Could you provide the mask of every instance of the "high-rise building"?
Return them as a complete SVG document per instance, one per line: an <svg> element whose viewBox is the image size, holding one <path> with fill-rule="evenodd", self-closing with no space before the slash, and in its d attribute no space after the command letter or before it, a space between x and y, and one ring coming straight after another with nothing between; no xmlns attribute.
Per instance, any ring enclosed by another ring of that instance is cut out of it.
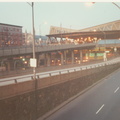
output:
<svg viewBox="0 0 120 120"><path fill-rule="evenodd" d="M8 24L0 23L0 46L19 46L23 44L24 44L24 42L22 38L22 26L12 25Z"/></svg>

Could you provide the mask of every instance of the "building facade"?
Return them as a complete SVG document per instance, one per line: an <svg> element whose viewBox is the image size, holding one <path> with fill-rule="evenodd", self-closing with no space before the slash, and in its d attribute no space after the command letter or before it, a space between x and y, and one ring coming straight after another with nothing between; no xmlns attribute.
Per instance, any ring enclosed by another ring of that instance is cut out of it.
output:
<svg viewBox="0 0 120 120"><path fill-rule="evenodd" d="M24 44L24 42L22 38L22 26L18 26L9 24L0 23L0 47L11 46L19 46Z"/></svg>
<svg viewBox="0 0 120 120"><path fill-rule="evenodd" d="M32 45L33 43L33 35L31 33L27 33L27 31L24 32L26 33L22 33L24 44L25 45Z"/></svg>
<svg viewBox="0 0 120 120"><path fill-rule="evenodd" d="M32 33L28 33L26 30L25 33L22 34L23 38L23 40L24 42L25 40L24 45L29 45L27 46L32 45L33 45L33 34ZM45 45L47 40L47 37L46 36L36 35L35 36L35 45Z"/></svg>

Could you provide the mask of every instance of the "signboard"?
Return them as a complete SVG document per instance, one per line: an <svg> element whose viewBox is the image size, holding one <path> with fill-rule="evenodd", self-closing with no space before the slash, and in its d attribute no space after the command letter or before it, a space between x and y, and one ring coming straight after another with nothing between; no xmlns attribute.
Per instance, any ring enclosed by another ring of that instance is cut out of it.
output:
<svg viewBox="0 0 120 120"><path fill-rule="evenodd" d="M37 60L34 58L30 58L30 66L33 67L37 67Z"/></svg>

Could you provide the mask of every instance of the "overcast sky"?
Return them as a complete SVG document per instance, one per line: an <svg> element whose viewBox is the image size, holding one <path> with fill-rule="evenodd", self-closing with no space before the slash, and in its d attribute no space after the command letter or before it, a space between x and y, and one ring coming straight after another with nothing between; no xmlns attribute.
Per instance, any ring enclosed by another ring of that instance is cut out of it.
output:
<svg viewBox="0 0 120 120"><path fill-rule="evenodd" d="M120 9L119 9L111 2L97 2L91 6L89 6L82 2L69 2L65 1L67 2L35 2L34 5L34 10L35 28L36 34L40 35L39 34L41 29L41 34L44 35L49 34L50 26L60 26L61 23L62 25L62 27L69 28L77 29L81 29L94 26L101 24L108 23L106 22L111 22L116 20L120 20ZM30 5L26 2L0 2L0 23L4 23L9 24L23 26L23 31L24 33L26 29L28 32L32 32L32 10ZM115 2L116 4L120 6L120 2ZM43 24L46 23L48 24Z"/></svg>

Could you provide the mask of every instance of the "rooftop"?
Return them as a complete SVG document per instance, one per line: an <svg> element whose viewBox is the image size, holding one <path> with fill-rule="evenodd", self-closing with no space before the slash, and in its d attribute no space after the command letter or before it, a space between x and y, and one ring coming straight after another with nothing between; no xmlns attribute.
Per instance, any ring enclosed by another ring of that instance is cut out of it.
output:
<svg viewBox="0 0 120 120"><path fill-rule="evenodd" d="M14 25L2 23L0 23L0 25L9 26L17 27L21 27L22 29L22 26Z"/></svg>

